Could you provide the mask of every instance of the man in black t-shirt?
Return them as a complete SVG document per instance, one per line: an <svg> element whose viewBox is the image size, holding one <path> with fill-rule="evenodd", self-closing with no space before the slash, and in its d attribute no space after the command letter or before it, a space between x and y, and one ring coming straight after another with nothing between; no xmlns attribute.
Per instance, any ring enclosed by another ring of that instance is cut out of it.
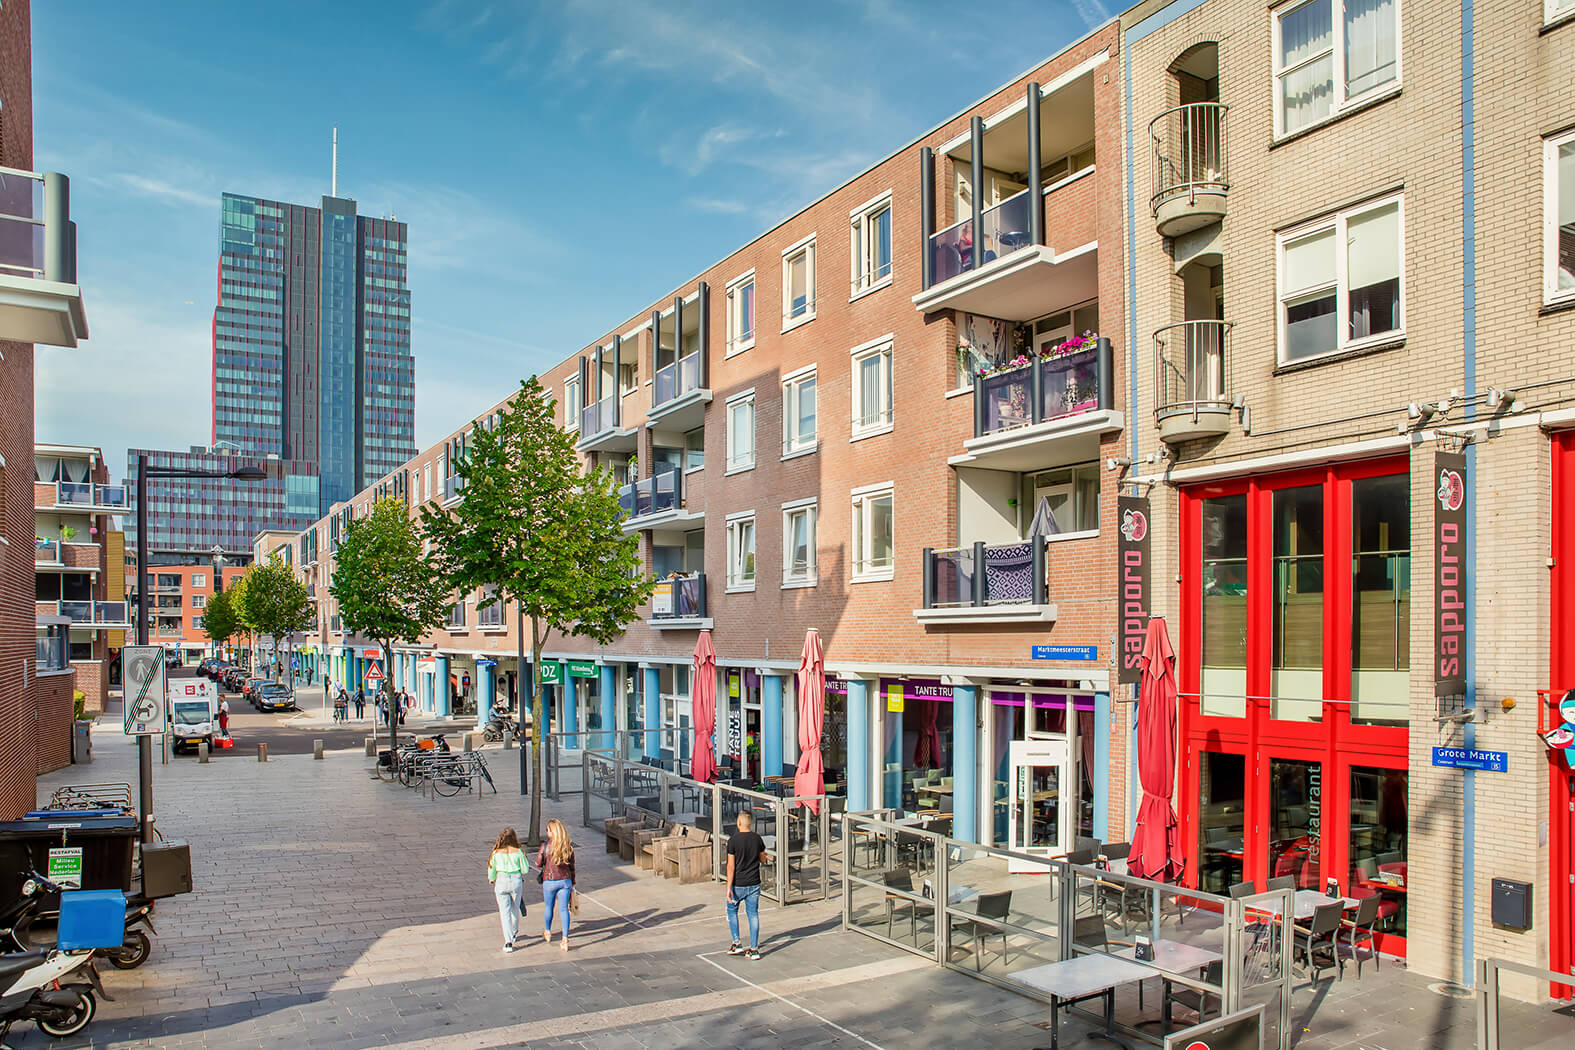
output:
<svg viewBox="0 0 1575 1050"><path fill-rule="evenodd" d="M737 831L728 841L727 890L727 915L732 940L728 955L745 955L752 960L760 959L758 903L761 889L760 862L762 856L769 858L763 839L752 830L753 816L749 810L745 810L737 817ZM747 951L740 942L738 910L741 903L745 907L750 933L750 943Z"/></svg>

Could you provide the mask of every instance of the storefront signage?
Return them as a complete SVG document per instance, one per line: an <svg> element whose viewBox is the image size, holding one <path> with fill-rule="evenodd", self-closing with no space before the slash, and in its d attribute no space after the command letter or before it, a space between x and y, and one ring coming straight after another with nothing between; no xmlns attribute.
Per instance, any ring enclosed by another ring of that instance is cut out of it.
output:
<svg viewBox="0 0 1575 1050"><path fill-rule="evenodd" d="M598 677L597 665L590 661L566 661L567 676L579 678L594 678Z"/></svg>
<svg viewBox="0 0 1575 1050"><path fill-rule="evenodd" d="M541 675L540 680L542 684L561 685L563 681L562 664L556 661L544 661L541 665Z"/></svg>
<svg viewBox="0 0 1575 1050"><path fill-rule="evenodd" d="M52 848L48 850L47 873L49 879L64 889L81 889L82 882L83 847L73 848Z"/></svg>
<svg viewBox="0 0 1575 1050"><path fill-rule="evenodd" d="M1497 772L1507 772L1507 752L1490 751L1450 747L1432 747L1432 764L1436 766Z"/></svg>
<svg viewBox="0 0 1575 1050"><path fill-rule="evenodd" d="M673 585L670 581L657 583L653 592L651 602L651 611L653 616L671 616L673 609Z"/></svg>
<svg viewBox="0 0 1575 1050"><path fill-rule="evenodd" d="M735 675L729 675L727 679L728 687L728 695L731 699L740 697L741 691L741 685L739 676Z"/></svg>
<svg viewBox="0 0 1575 1050"><path fill-rule="evenodd" d="M1150 582L1151 570L1149 528L1150 506L1148 498L1121 496L1118 500L1118 585L1119 607L1118 638L1119 653L1118 682L1137 683L1142 679L1141 660L1150 612Z"/></svg>
<svg viewBox="0 0 1575 1050"><path fill-rule="evenodd" d="M905 700L936 700L953 701L952 687L943 685L937 681L919 681L909 680L901 682L888 682L884 684L889 699L892 688L898 688ZM847 693L847 681L833 676L827 676L824 688L828 694L842 695Z"/></svg>
<svg viewBox="0 0 1575 1050"><path fill-rule="evenodd" d="M1036 660L1086 661L1094 661L1098 659L1096 645L1033 645L1032 650L1032 658Z"/></svg>
<svg viewBox="0 0 1575 1050"><path fill-rule="evenodd" d="M886 686L886 707L888 712L899 713L904 712L904 700L903 685L899 683L891 683Z"/></svg>
<svg viewBox="0 0 1575 1050"><path fill-rule="evenodd" d="M1435 586L1435 645L1433 674L1439 715L1443 717L1464 710L1467 687L1465 674L1466 654L1466 601L1468 582L1466 571L1466 529L1467 517L1466 460L1462 454L1439 452L1435 454L1433 478L1435 529L1434 559L1437 575Z"/></svg>

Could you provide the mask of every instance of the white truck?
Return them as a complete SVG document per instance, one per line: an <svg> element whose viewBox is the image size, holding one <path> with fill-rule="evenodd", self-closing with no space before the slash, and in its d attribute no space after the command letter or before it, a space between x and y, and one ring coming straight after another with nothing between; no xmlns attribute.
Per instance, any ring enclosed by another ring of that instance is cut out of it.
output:
<svg viewBox="0 0 1575 1050"><path fill-rule="evenodd" d="M215 683L210 680L198 678L170 679L167 689L169 712L171 748L177 752L188 745L194 750L205 741L212 748L218 731L218 693Z"/></svg>

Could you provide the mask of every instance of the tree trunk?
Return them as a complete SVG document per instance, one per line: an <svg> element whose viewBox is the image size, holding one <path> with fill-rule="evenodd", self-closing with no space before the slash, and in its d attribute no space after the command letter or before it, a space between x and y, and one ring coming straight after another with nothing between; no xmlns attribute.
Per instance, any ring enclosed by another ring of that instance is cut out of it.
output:
<svg viewBox="0 0 1575 1050"><path fill-rule="evenodd" d="M531 616L532 663L531 676L532 687L531 702L532 710L530 808L529 835L528 844L533 847L540 844L542 785L542 748L545 725L541 692L541 645L537 617Z"/></svg>

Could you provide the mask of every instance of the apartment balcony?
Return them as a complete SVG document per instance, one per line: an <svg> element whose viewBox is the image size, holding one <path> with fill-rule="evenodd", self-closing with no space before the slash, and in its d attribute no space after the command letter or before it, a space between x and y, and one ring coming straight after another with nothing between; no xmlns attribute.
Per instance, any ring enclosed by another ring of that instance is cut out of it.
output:
<svg viewBox="0 0 1575 1050"><path fill-rule="evenodd" d="M452 506L461 500L465 486L465 479L456 474L444 479L442 505L446 507Z"/></svg>
<svg viewBox="0 0 1575 1050"><path fill-rule="evenodd" d="M128 604L124 601L111 601L64 600L35 602L35 611L37 615L68 617L75 628L110 628L127 629L131 627Z"/></svg>
<svg viewBox="0 0 1575 1050"><path fill-rule="evenodd" d="M619 504L627 516L623 524L624 531L631 533L704 519L703 512L690 512L684 506L684 476L681 468L675 467L622 487L619 491Z"/></svg>
<svg viewBox="0 0 1575 1050"><path fill-rule="evenodd" d="M948 549L926 548L923 553L923 608L912 610L919 624L939 626L972 624L1053 623L1057 617L1057 607L1049 602L1044 540L1037 537L1018 543L991 546L979 541L968 546Z"/></svg>
<svg viewBox="0 0 1575 1050"><path fill-rule="evenodd" d="M1090 346L1084 337L1073 337L1044 357L974 379L974 437L964 442L965 454L950 458L949 464L1009 471L1037 470L1097 458L1101 435L1123 428L1124 416L1114 408L1114 353L1110 340L1096 336Z"/></svg>
<svg viewBox="0 0 1575 1050"><path fill-rule="evenodd" d="M700 630L711 629L713 622L706 609L706 579L704 573L694 573L687 576L673 577L658 581L657 589L652 598L648 624L652 629L667 630Z"/></svg>
<svg viewBox="0 0 1575 1050"><path fill-rule="evenodd" d="M61 481L55 483L53 509L73 510L89 513L125 513L130 507L126 485L109 485L84 482L71 482Z"/></svg>
<svg viewBox="0 0 1575 1050"><path fill-rule="evenodd" d="M579 438L576 448L583 452L634 452L637 446L636 429L620 426L619 394L613 393L581 410Z"/></svg>
<svg viewBox="0 0 1575 1050"><path fill-rule="evenodd" d="M1154 332L1156 391L1156 421L1162 440L1170 444L1223 435L1229 431L1233 400L1229 387L1229 367L1231 322L1215 320L1191 320L1163 327Z"/></svg>
<svg viewBox="0 0 1575 1050"><path fill-rule="evenodd" d="M62 541L35 536L35 565L54 565L63 567L62 548Z"/></svg>
<svg viewBox="0 0 1575 1050"><path fill-rule="evenodd" d="M706 406L713 398L712 391L704 386L702 352L697 351L682 357L655 371L652 384L652 406L647 414L648 425L687 431L702 425Z"/></svg>
<svg viewBox="0 0 1575 1050"><path fill-rule="evenodd" d="M81 290L76 277L76 231L69 212L69 179L61 173L35 173L0 167L0 339L73 347L88 335Z"/></svg>
<svg viewBox="0 0 1575 1050"><path fill-rule="evenodd" d="M1150 122L1151 152L1151 209L1160 235L1174 237L1220 222L1225 217L1229 182L1226 164L1228 107L1214 101L1180 106L1160 114Z"/></svg>

